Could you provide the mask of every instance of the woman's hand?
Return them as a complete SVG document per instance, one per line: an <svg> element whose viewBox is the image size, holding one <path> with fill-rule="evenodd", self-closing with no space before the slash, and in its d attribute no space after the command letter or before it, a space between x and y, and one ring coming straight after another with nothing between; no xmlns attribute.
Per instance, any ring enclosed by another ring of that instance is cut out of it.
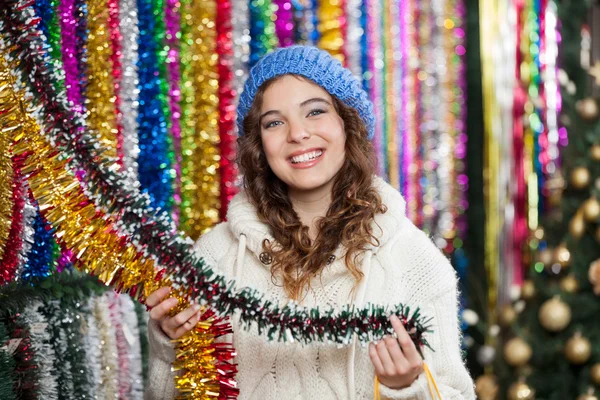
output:
<svg viewBox="0 0 600 400"><path fill-rule="evenodd" d="M376 375L381 383L391 389L400 389L410 386L423 371L423 361L409 335L400 320L395 316L391 316L390 320L398 339L390 336L387 336L377 344L371 343L369 346L369 355L374 366Z"/></svg>
<svg viewBox="0 0 600 400"><path fill-rule="evenodd" d="M199 320L201 314L199 305L195 305L191 306L172 317L169 314L170 310L178 304L177 298L164 298L169 294L171 289L168 287L162 287L150 294L146 300L146 305L151 308L150 313L150 318L158 322L165 334L172 339L177 339L195 327Z"/></svg>

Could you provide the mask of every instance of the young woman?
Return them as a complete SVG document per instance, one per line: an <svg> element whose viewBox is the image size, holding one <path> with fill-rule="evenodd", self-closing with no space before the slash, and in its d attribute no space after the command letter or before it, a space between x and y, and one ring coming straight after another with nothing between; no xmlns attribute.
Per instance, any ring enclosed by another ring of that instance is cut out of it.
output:
<svg viewBox="0 0 600 400"><path fill-rule="evenodd" d="M227 219L197 241L196 250L207 262L238 285L256 288L281 305L293 298L304 306L339 307L350 302L360 307L367 303L390 304L402 303L421 308L424 314L433 318L433 333L427 338L435 352L424 350L425 357L444 399L475 399L473 383L462 361L457 312L457 280L452 266L426 235L414 226L405 216L405 202L399 193L374 174L374 152L370 140L373 134L373 110L366 94L348 70L326 52L310 47L297 46L278 50L264 57L251 71L238 107L239 147L239 166L244 178L244 188L230 203ZM237 351L239 399L373 399L375 375L380 383L380 394L382 399L426 399L430 397L421 357L398 319L390 317L398 338L388 337L365 348L356 342L345 348L323 345L304 346L269 342L253 328L247 331L234 324L233 343ZM172 399L176 394L170 365L175 358L171 341L194 327L198 320L198 309L192 307L171 318L169 312L177 300L168 298L169 288L161 288L149 296L151 358L147 394L151 399Z"/></svg>

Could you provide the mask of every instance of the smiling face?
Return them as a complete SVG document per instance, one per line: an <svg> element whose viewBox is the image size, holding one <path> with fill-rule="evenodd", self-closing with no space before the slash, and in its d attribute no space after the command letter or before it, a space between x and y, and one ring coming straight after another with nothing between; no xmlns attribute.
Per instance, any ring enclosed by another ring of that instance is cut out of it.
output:
<svg viewBox="0 0 600 400"><path fill-rule="evenodd" d="M287 75L274 82L264 93L261 110L260 126L261 138L267 162L276 176L287 185L290 191L301 192L331 190L334 178L343 165L345 157L345 144L346 140L343 121L334 107L332 97L324 89L308 80L299 77Z"/></svg>

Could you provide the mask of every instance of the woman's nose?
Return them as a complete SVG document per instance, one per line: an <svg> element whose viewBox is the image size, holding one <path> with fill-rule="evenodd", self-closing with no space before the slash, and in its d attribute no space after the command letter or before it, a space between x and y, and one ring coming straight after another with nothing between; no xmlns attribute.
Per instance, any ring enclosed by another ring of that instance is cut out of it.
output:
<svg viewBox="0 0 600 400"><path fill-rule="evenodd" d="M299 142L306 139L310 137L310 135L305 126L301 122L293 121L289 121L288 125L289 129L288 134L288 142Z"/></svg>

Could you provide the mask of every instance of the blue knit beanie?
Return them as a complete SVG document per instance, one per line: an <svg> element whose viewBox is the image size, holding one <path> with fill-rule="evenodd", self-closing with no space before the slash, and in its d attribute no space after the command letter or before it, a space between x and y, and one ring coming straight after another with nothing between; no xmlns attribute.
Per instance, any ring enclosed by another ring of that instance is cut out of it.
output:
<svg viewBox="0 0 600 400"><path fill-rule="evenodd" d="M357 110L367 129L370 140L374 133L374 123L373 106L362 86L353 76L350 70L343 67L341 63L327 52L314 47L302 46L293 46L278 49L266 55L251 69L240 98L237 110L237 123L240 135L243 135L243 121L250 109L257 91L262 84L268 80L279 75L294 74L303 76L311 80L347 105Z"/></svg>

